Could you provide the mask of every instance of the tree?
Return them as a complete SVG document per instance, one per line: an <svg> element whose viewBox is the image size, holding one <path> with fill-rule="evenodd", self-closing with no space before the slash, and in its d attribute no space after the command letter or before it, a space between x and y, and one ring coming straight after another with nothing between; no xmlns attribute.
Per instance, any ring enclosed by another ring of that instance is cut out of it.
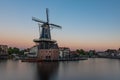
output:
<svg viewBox="0 0 120 80"><path fill-rule="evenodd" d="M13 54L14 52L12 47L9 47L8 50L9 55Z"/></svg>
<svg viewBox="0 0 120 80"><path fill-rule="evenodd" d="M20 52L19 48L13 47L15 48L9 47L8 50L9 55L14 54L19 54Z"/></svg>
<svg viewBox="0 0 120 80"><path fill-rule="evenodd" d="M20 50L19 56L20 55L24 55L24 50Z"/></svg>
<svg viewBox="0 0 120 80"><path fill-rule="evenodd" d="M76 50L79 54L80 55L86 55L86 52L82 49L78 49Z"/></svg>
<svg viewBox="0 0 120 80"><path fill-rule="evenodd" d="M13 50L15 54L19 54L20 52L19 48L14 47Z"/></svg>

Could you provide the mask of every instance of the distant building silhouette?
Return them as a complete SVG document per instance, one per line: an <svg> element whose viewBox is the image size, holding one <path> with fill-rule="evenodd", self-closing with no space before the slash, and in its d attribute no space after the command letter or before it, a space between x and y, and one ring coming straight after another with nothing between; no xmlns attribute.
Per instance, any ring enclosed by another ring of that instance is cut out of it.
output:
<svg viewBox="0 0 120 80"><path fill-rule="evenodd" d="M8 46L6 45L0 45L0 59L4 59L8 58Z"/></svg>

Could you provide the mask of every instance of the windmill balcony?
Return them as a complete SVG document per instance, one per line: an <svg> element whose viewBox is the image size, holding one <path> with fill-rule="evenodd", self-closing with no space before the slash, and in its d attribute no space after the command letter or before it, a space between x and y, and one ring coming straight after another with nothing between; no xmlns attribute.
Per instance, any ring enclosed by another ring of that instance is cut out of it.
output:
<svg viewBox="0 0 120 80"><path fill-rule="evenodd" d="M33 39L34 42L39 42L43 41L50 42L56 42L56 40L47 39L43 38L39 39Z"/></svg>

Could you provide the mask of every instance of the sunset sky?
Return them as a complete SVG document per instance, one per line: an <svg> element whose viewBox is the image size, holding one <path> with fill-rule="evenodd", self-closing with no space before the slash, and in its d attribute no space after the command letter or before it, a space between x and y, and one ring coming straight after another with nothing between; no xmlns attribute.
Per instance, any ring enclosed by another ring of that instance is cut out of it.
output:
<svg viewBox="0 0 120 80"><path fill-rule="evenodd" d="M52 32L52 39L58 40L57 41L58 45L62 47L68 47L72 50L79 49L91 50L89 49L101 50L105 50L109 48L112 49L118 49L120 46L120 0L0 0L0 44L3 44L14 47L18 47L22 49L31 47L36 44L34 44L33 39L39 37L38 25L36 22L32 21L32 16L36 17L42 20L46 21L46 17L45 10L47 8L49 8L49 14L50 22L56 24L61 25L63 29L52 29L51 34Z"/></svg>

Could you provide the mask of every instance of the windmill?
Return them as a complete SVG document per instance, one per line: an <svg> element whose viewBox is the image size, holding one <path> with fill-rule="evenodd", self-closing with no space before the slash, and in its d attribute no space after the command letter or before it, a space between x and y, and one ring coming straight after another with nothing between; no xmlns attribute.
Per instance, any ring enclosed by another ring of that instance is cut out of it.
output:
<svg viewBox="0 0 120 80"><path fill-rule="evenodd" d="M62 27L58 25L51 23L49 23L49 22L48 7L47 9L46 7L46 15L47 21L43 21L37 18L33 17L32 18L33 21L38 22L39 29L39 33L40 35L39 39L35 39L33 40L36 44L37 42L38 52L37 56L38 58L36 59L41 60L58 60L59 56L59 50L58 45L55 40L52 40L51 37L51 33L50 32L51 28L57 28L61 29ZM40 32L40 27L41 29L41 35Z"/></svg>
<svg viewBox="0 0 120 80"><path fill-rule="evenodd" d="M40 37L40 39L47 39L51 40L51 37L50 28L60 28L61 30L62 27L58 25L50 23L49 24L49 19L48 8L46 8L46 15L47 21L46 22L34 17L32 17L33 22L34 21L42 24L41 26L42 30ZM40 25L39 24L39 26L40 26Z"/></svg>

